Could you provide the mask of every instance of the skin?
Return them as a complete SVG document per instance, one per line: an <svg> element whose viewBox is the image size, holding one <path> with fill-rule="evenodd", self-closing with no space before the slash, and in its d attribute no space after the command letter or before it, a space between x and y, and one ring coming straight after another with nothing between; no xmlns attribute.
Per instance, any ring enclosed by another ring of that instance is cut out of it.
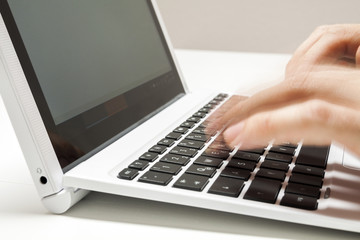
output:
<svg viewBox="0 0 360 240"><path fill-rule="evenodd" d="M310 36L296 51L286 67L285 77L284 81L273 87L261 91L249 98L236 96L223 108L214 115L209 128L226 126L223 137L227 144L231 146L240 145L241 150L259 145L265 145L274 138L275 142L291 142L296 143L303 140L304 144L319 145L327 145L334 141L344 145L349 150L360 157L360 38L360 25L333 25L318 27Z"/></svg>

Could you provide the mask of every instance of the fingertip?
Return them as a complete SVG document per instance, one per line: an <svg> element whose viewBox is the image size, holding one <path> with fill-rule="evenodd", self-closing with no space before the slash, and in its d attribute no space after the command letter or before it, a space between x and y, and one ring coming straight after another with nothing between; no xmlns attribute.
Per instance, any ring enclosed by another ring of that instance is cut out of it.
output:
<svg viewBox="0 0 360 240"><path fill-rule="evenodd" d="M242 140L242 132L244 127L244 123L243 121L229 127L224 131L223 136L223 137L225 141L229 146L233 147L239 144Z"/></svg>

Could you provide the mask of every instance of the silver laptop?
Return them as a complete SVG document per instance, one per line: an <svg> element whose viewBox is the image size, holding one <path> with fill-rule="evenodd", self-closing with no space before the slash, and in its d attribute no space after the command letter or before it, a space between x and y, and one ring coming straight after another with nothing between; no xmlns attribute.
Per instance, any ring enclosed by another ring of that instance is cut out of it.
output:
<svg viewBox="0 0 360 240"><path fill-rule="evenodd" d="M171 47L158 11L155 1L138 0L96 1L0 0L0 91L41 200L48 210L55 213L63 213L80 200L90 191L95 191L229 212L316 226L360 232L360 171L356 169L359 162L339 146L316 147L285 143L276 146L272 144L245 151L229 148L221 139L221 129L209 129L209 116L231 98L231 93L209 93L201 90L197 93L189 93L171 51Z"/></svg>

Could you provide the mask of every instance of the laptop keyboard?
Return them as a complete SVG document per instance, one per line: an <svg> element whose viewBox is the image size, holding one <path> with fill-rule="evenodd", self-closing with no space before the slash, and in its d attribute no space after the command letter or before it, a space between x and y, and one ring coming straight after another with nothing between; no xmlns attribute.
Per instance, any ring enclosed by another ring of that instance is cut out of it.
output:
<svg viewBox="0 0 360 240"><path fill-rule="evenodd" d="M125 180L133 180L140 174L136 181L148 184L154 184L201 192L211 183L206 193L238 198L244 190L243 199L274 204L278 201L280 205L310 210L317 209L324 177L329 147L300 146L287 143L276 146L271 145L245 151L230 149L222 140L217 129L206 129L208 122L205 118L229 96L225 94L220 94L162 139L145 153L118 174L118 178ZM280 189L284 189L280 200L279 198ZM297 151L299 156L294 157Z"/></svg>

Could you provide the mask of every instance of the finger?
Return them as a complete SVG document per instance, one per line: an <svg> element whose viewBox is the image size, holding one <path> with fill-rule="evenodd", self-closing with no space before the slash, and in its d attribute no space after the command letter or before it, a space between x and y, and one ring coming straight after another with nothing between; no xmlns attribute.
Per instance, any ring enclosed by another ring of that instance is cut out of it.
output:
<svg viewBox="0 0 360 240"><path fill-rule="evenodd" d="M249 98L246 96L234 95L230 98L222 105L212 114L210 116L207 120L209 123L205 130L207 134L212 134L214 128L215 129L222 129L225 124L225 120L223 119L226 114L233 111L231 110L238 104L244 101Z"/></svg>
<svg viewBox="0 0 360 240"><path fill-rule="evenodd" d="M237 95L233 95L212 114L211 115L208 119L209 123L210 122L216 121L216 119L220 118L236 104L248 98L249 97Z"/></svg>
<svg viewBox="0 0 360 240"><path fill-rule="evenodd" d="M272 111L259 113L245 120L230 127L224 132L223 136L228 145L233 146L241 144L240 148L243 149L256 145L266 144L271 140L275 138L277 142L290 142L295 143L303 139L305 144L320 145L327 145L333 140L343 144L351 151L360 156L360 150L358 147L360 143L360 113L353 109L328 103L320 100L311 100L304 103L286 107Z"/></svg>
<svg viewBox="0 0 360 240"><path fill-rule="evenodd" d="M293 55L293 59L296 59L301 57L318 41L327 30L328 26L320 26L316 28L310 35L295 51Z"/></svg>
<svg viewBox="0 0 360 240"><path fill-rule="evenodd" d="M232 107L227 109L216 117L213 122L212 121L208 128L221 128L222 126L231 124L240 121L245 118L258 112L280 107L286 104L291 104L296 102L300 102L309 97L309 93L305 91L301 91L300 89L292 88L288 87L286 83L281 83L277 85L264 90L259 92L255 94L251 97L242 101L233 103Z"/></svg>
<svg viewBox="0 0 360 240"><path fill-rule="evenodd" d="M315 62L324 62L335 61L340 58L355 59L360 42L360 25L356 24L346 24L342 25L338 25L322 26L317 28L313 33L295 52L293 56L288 65L288 69L291 70L297 66L301 62L305 61L312 64Z"/></svg>
<svg viewBox="0 0 360 240"><path fill-rule="evenodd" d="M360 100L358 96L360 90L358 82L359 70L343 66L333 66L319 65L317 69L306 76L301 80L285 81L273 87L264 90L243 101L237 103L220 116L213 124L214 127L225 126L223 125L233 124L261 111L266 111L304 102L311 99L320 99L332 103L359 109L360 107Z"/></svg>
<svg viewBox="0 0 360 240"><path fill-rule="evenodd" d="M315 48L323 54L330 54L331 57L335 53L341 57L346 56L344 57L354 58L356 54L358 48L360 44L360 24L339 24L337 25L331 25L318 27L313 34L314 36L309 39L313 39L313 43L308 44L304 47L300 47L296 52L296 54L303 55L309 52L310 50ZM324 43L322 41L325 39Z"/></svg>
<svg viewBox="0 0 360 240"><path fill-rule="evenodd" d="M340 58L346 57L350 58L354 58L356 52L348 52L353 48L349 46L352 41L350 34L345 34L346 31L342 28L338 29L331 29L329 28L308 50L302 57L302 61L303 61L309 64L324 64L330 63L330 64L335 62Z"/></svg>

